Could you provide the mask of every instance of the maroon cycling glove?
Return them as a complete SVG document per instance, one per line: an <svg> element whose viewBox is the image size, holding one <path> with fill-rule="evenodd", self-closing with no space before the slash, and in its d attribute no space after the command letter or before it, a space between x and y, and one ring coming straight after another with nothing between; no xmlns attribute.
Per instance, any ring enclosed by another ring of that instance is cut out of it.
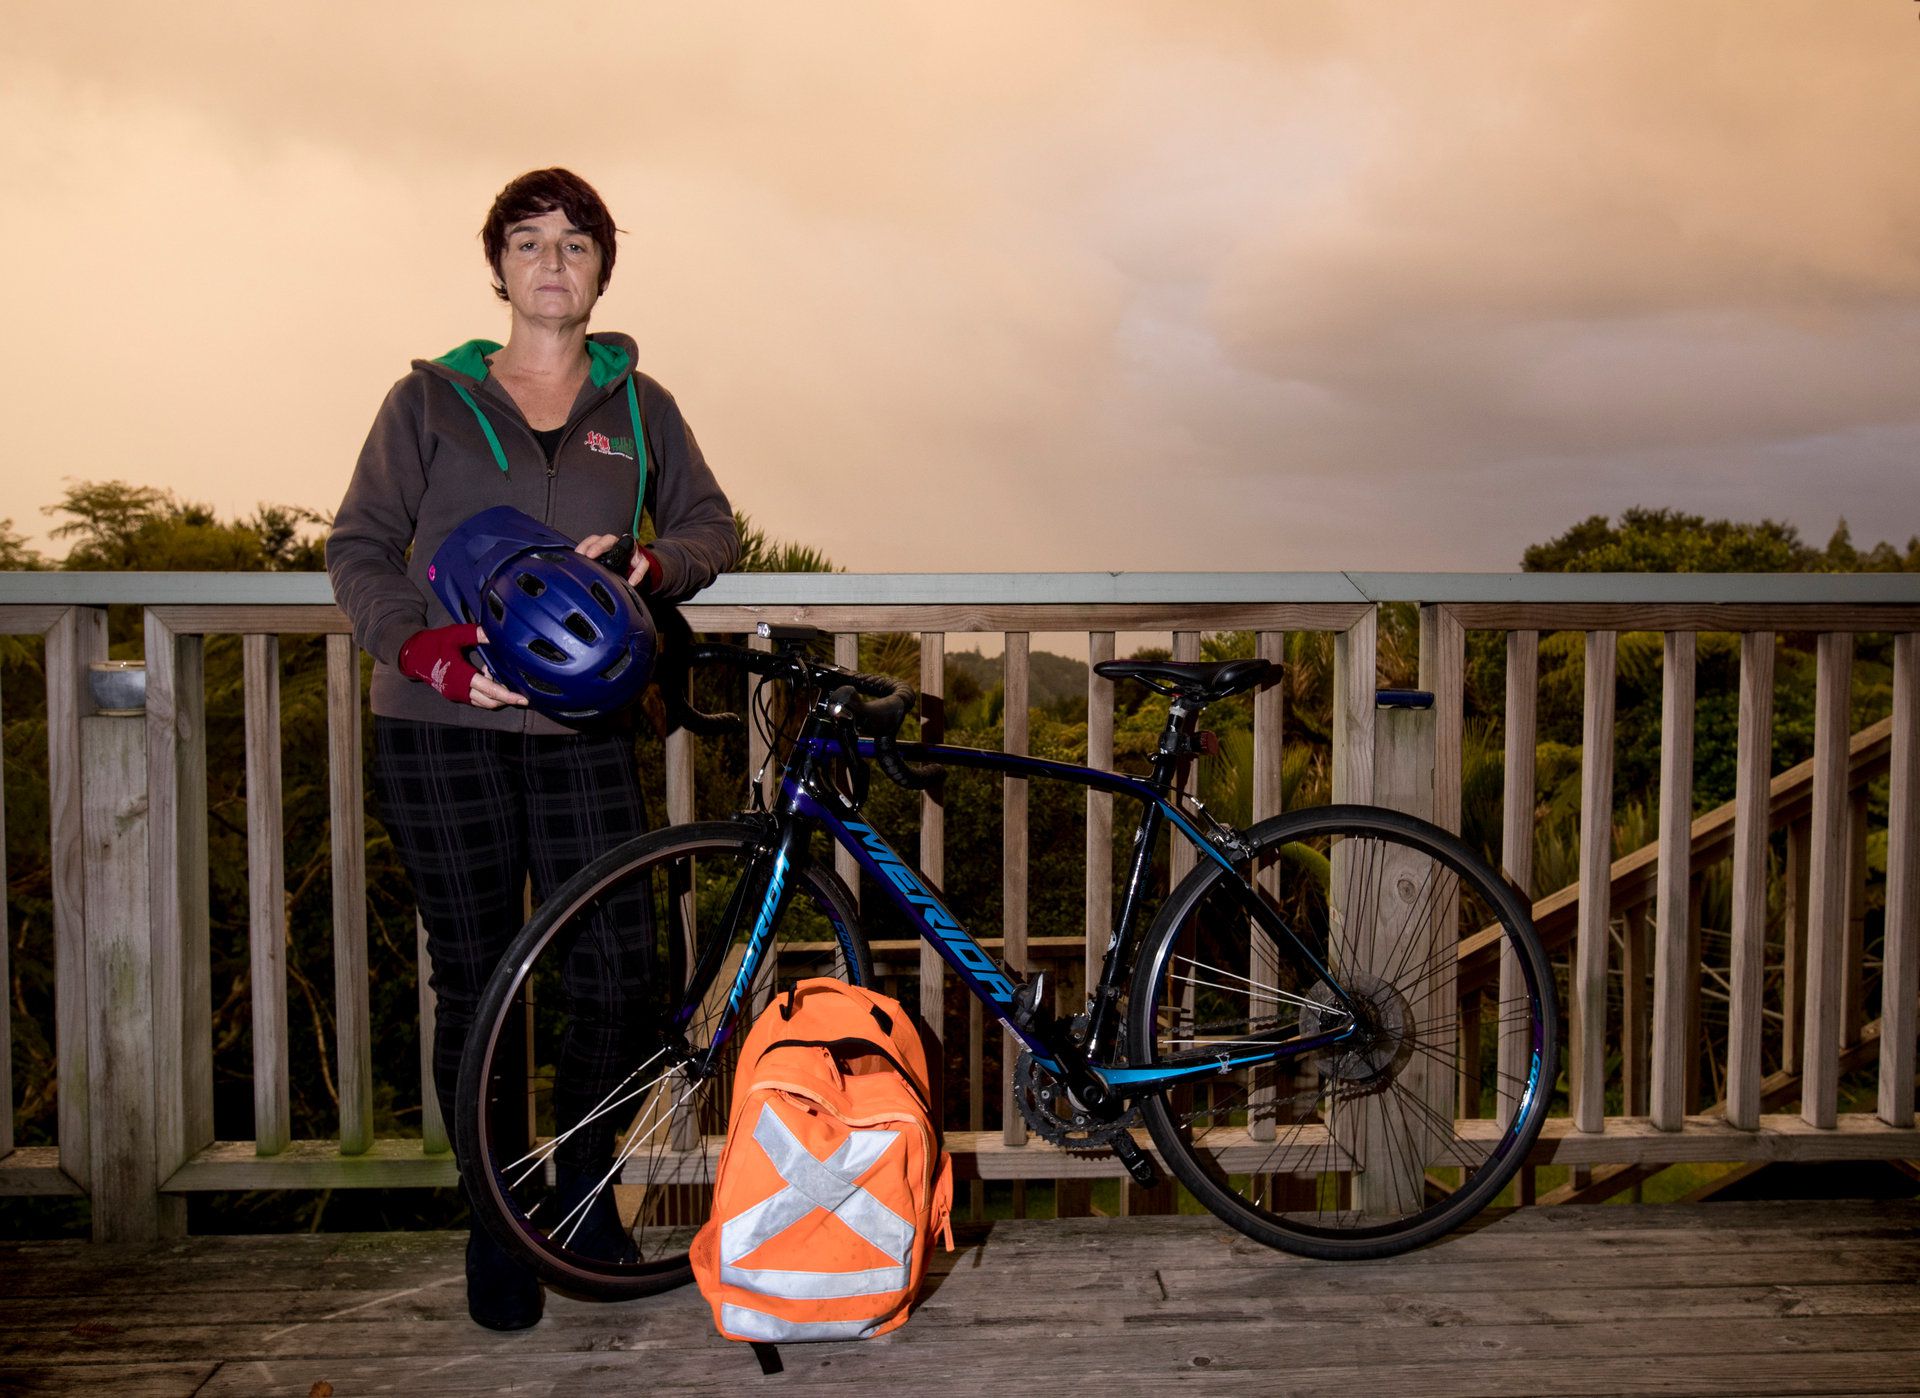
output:
<svg viewBox="0 0 1920 1398"><path fill-rule="evenodd" d="M472 623L451 625L417 632L404 643L398 657L398 669L409 678L427 683L444 698L456 703L469 703L472 681L481 673L465 658L464 650L477 644L479 627Z"/></svg>

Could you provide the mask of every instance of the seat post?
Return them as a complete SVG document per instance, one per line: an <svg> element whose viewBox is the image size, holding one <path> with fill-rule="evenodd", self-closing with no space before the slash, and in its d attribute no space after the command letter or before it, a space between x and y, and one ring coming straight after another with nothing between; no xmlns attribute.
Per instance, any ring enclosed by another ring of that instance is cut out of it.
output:
<svg viewBox="0 0 1920 1398"><path fill-rule="evenodd" d="M1126 950L1132 939L1151 876L1154 845L1165 818L1158 804L1145 806L1135 835L1119 911L1104 958L1099 983L1090 990L1091 1013L1086 1052L1094 1061L1102 1058L1117 1029L1116 1008L1121 991L1119 980L1122 967L1132 964ZM1169 716L1153 761L1149 782L1163 799L1173 793L1184 763L1192 757L1192 732L1202 704L1193 694L1177 692L1170 697Z"/></svg>
<svg viewBox="0 0 1920 1398"><path fill-rule="evenodd" d="M1199 714L1203 706L1198 696L1178 691L1170 699L1168 719L1153 761L1151 781L1157 792L1164 796L1178 790L1188 765L1194 755L1193 738Z"/></svg>

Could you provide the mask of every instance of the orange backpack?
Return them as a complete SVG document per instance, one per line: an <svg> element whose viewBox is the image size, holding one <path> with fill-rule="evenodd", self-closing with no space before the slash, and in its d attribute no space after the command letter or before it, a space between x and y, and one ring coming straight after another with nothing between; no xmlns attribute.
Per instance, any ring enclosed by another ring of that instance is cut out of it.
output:
<svg viewBox="0 0 1920 1398"><path fill-rule="evenodd" d="M919 1289L936 1231L950 1249L951 1163L942 1146L930 1096L928 1063L918 1032L899 1002L864 988L820 977L801 981L762 1012L748 1033L735 1074L728 1134L716 1177L711 1215L689 1248L695 1277L723 1337L760 1344L865 1338L904 1324Z"/></svg>

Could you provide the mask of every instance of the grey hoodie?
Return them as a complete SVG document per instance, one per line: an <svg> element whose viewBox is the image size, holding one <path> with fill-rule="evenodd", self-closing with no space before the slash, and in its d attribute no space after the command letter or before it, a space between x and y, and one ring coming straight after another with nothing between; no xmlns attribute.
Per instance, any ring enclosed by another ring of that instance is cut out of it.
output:
<svg viewBox="0 0 1920 1398"><path fill-rule="evenodd" d="M636 345L624 334L589 335L590 375L571 411L551 467L511 396L489 375L486 357L501 347L485 340L472 340L434 361L418 360L390 391L373 424L327 544L327 565L336 600L352 623L356 640L376 659L371 699L375 715L508 731L561 733L572 731L528 709L483 710L449 701L395 669L401 646L417 631L453 623L426 580L427 565L451 529L484 507L509 504L572 537L636 530L642 510L653 518L656 537L648 543L656 568L643 585L651 593L676 601L698 591L738 559L738 540L731 509L670 393L633 367Z"/></svg>

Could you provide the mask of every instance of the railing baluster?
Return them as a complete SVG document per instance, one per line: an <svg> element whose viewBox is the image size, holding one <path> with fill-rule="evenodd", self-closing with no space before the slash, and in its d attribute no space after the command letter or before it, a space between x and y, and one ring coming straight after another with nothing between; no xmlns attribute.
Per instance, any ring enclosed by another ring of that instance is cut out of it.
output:
<svg viewBox="0 0 1920 1398"><path fill-rule="evenodd" d="M1254 691L1253 739L1250 813L1254 824L1282 813L1284 773L1283 759L1284 689L1277 681ZM1277 1136L1277 1088L1270 1073L1263 1082L1258 1074L1249 1096L1248 1133L1253 1140L1273 1141ZM1275 985L1279 971L1277 949L1269 936L1250 936L1250 963L1246 973L1257 988ZM1256 656L1278 666L1284 662L1286 636L1283 632L1261 631L1256 636ZM1257 991L1250 999L1250 1014L1256 1019L1278 1016L1279 1003L1273 996ZM1267 867L1254 870L1255 883L1277 901L1279 897L1278 869Z"/></svg>
<svg viewBox="0 0 1920 1398"><path fill-rule="evenodd" d="M1418 687L1432 693L1433 761L1430 819L1454 834L1460 832L1464 722L1465 631L1452 611L1444 606L1430 605L1419 608ZM1463 1005L1456 985L1449 977L1438 975L1428 990L1428 1003L1440 1015L1453 1017L1461 1039L1451 1047L1457 1063L1450 1090L1431 1093L1436 1108L1444 1113L1450 1102L1456 1115L1472 1118L1480 1116L1479 1021L1481 1006L1477 998ZM1452 944L1461 937L1458 884L1435 911L1434 945Z"/></svg>
<svg viewBox="0 0 1920 1398"><path fill-rule="evenodd" d="M1622 908L1615 919L1622 932L1622 986L1621 1041L1623 1110L1626 1115L1647 1115L1650 1107L1651 1093L1649 1078L1653 1056L1653 929L1649 918L1650 904L1642 899Z"/></svg>
<svg viewBox="0 0 1920 1398"><path fill-rule="evenodd" d="M55 955L56 1053L60 1076L56 1106L60 1168L71 1178L83 1182L91 1178L89 1107L89 1001L87 985L80 740L80 718L94 710L86 680L89 663L107 657L106 614L104 608L72 607L61 613L46 636L48 786Z"/></svg>
<svg viewBox="0 0 1920 1398"><path fill-rule="evenodd" d="M1012 970L1023 975L1032 969L1028 953L1029 791L1026 778L1003 777L1003 961ZM1009 631L1004 637L1003 670L1003 751L1021 755L1029 754L1030 633ZM1010 1146L1025 1146L1027 1137L1025 1122L1014 1102L1012 1072L1019 1045L1010 1032L1002 1028L1001 1089L1004 1143Z"/></svg>
<svg viewBox="0 0 1920 1398"><path fill-rule="evenodd" d="M1812 861L1810 879L1805 1015L1802 1049L1802 1118L1810 1125L1826 1129L1836 1125L1842 965L1848 892L1847 757L1853 637L1846 633L1824 633L1818 638L1815 715Z"/></svg>
<svg viewBox="0 0 1920 1398"><path fill-rule="evenodd" d="M1788 824L1786 843L1782 965L1783 991L1782 1067L1789 1073L1798 1074L1802 1067L1802 1057L1809 916L1810 872L1812 861L1812 826L1810 817L1803 817Z"/></svg>
<svg viewBox="0 0 1920 1398"><path fill-rule="evenodd" d="M1652 1068L1650 1116L1655 1128L1679 1130L1686 1112L1686 1064L1699 1050L1688 1032L1687 998L1702 970L1689 954L1688 911L1691 868L1691 838L1696 667L1696 638L1693 632L1667 632L1663 644L1663 683L1658 810L1658 867L1656 883Z"/></svg>
<svg viewBox="0 0 1920 1398"><path fill-rule="evenodd" d="M329 790L331 829L332 885L338 1073L340 1105L339 1141L342 1154L364 1154L373 1143L372 1101L373 1093L365 886L365 847L358 649L350 635L333 635L326 637Z"/></svg>
<svg viewBox="0 0 1920 1398"><path fill-rule="evenodd" d="M1514 881L1523 899L1531 903L1533 876L1539 635L1532 630L1508 633L1505 693L1505 720L1501 858L1507 875ZM1525 991L1517 956L1503 944L1500 963L1499 1122L1503 1127L1511 1122L1518 1098L1512 1085L1522 1081L1531 1048L1526 1031L1526 1017L1511 1011Z"/></svg>
<svg viewBox="0 0 1920 1398"><path fill-rule="evenodd" d="M144 622L147 681L148 781L156 1084L155 1150L163 1179L214 1140L206 747L203 637L175 633L156 609L147 609Z"/></svg>
<svg viewBox="0 0 1920 1398"><path fill-rule="evenodd" d="M1878 1117L1889 1126L1912 1127L1915 1114L1916 1040L1915 1015L1920 963L1920 633L1902 633L1895 638L1893 689L1893 732L1889 802L1889 826L1878 1097Z"/></svg>
<svg viewBox="0 0 1920 1398"><path fill-rule="evenodd" d="M1867 917L1869 814L1868 790L1864 783L1852 789L1847 804L1848 868L1847 918L1845 923L1841 983L1841 1007L1837 1043L1842 1049L1858 1041L1866 1023L1865 1004L1865 934Z"/></svg>
<svg viewBox="0 0 1920 1398"><path fill-rule="evenodd" d="M1774 632L1743 633L1741 647L1733 870L1732 946L1730 975L1727 1120L1733 1126L1752 1131L1759 1125L1764 964L1767 912L1767 850L1773 714Z"/></svg>
<svg viewBox="0 0 1920 1398"><path fill-rule="evenodd" d="M1097 983L1113 921L1112 835L1114 800L1112 794L1089 790L1086 796L1086 895L1084 974L1088 994ZM1093 672L1093 666L1115 658L1116 634L1110 631L1089 633L1087 761L1092 768L1111 769L1114 759L1115 685Z"/></svg>
<svg viewBox="0 0 1920 1398"><path fill-rule="evenodd" d="M417 996L419 1019L419 1074L422 1096L422 1149L425 1154L445 1153L450 1147L449 1131L440 1109L433 1074L433 1054L437 1020L437 998L431 986L430 971L431 963L424 924L416 912L416 944Z"/></svg>
<svg viewBox="0 0 1920 1398"><path fill-rule="evenodd" d="M1113 921L1112 833L1114 802L1112 795L1088 789L1085 798L1085 907L1082 963L1083 993L1068 1003L1067 1012L1077 1014L1098 982ZM1087 681L1087 764L1109 770L1113 764L1115 685L1093 672L1096 665L1116 658L1116 634L1111 631L1093 631L1088 634L1089 665ZM1085 1179L1062 1179L1055 1181L1056 1214L1061 1217L1080 1217L1091 1212L1091 1184Z"/></svg>
<svg viewBox="0 0 1920 1398"><path fill-rule="evenodd" d="M936 743L944 737L944 632L922 632L920 646L920 676L922 739ZM919 866L937 889L944 884L944 799L936 789L922 792ZM944 1004L945 964L931 944L923 940L919 949L921 1015L943 1044L946 1039Z"/></svg>
<svg viewBox="0 0 1920 1398"><path fill-rule="evenodd" d="M665 739L663 755L663 776L666 806L666 824L688 823L694 819L696 799L695 784L694 751L692 736L685 728L675 728Z"/></svg>
<svg viewBox="0 0 1920 1398"><path fill-rule="evenodd" d="M1182 838L1175 836L1168 841L1169 865L1169 889L1178 885L1193 868L1197 855L1192 845ZM1173 634L1173 660L1181 662L1198 662L1200 655L1200 633L1196 631L1180 631ZM1197 758L1189 765L1186 775L1186 789L1189 795L1198 798L1200 791L1200 766Z"/></svg>
<svg viewBox="0 0 1920 1398"><path fill-rule="evenodd" d="M0 770L0 1160L13 1152L15 1143L11 1016L12 986L9 957L12 940L10 901L6 895L9 886L6 853L5 790L4 770ZM4 732L4 702L0 695L0 732Z"/></svg>
<svg viewBox="0 0 1920 1398"><path fill-rule="evenodd" d="M285 892L280 735L279 643L276 635L247 634L243 639L250 954L256 1153L276 1155L290 1144L289 1075L287 1021Z"/></svg>
<svg viewBox="0 0 1920 1398"><path fill-rule="evenodd" d="M1575 1129L1595 1134L1604 1128L1604 1100L1606 1001L1612 847L1612 785L1617 633L1597 630L1586 634L1579 854L1580 903L1577 922L1575 960L1570 999L1569 1074Z"/></svg>
<svg viewBox="0 0 1920 1398"><path fill-rule="evenodd" d="M1129 1180L1123 1187L1122 1208L1127 1215L1173 1213L1177 1207L1175 1188L1171 1178L1163 1177L1161 1183L1145 1190ZM1167 888L1169 893L1184 879L1194 866L1198 854L1184 838L1168 836L1169 870ZM1201 635L1197 630L1176 630L1172 636L1172 659L1182 662L1195 662L1199 660ZM1195 1012L1195 989L1189 981L1181 994L1181 1010L1191 1023ZM1190 796L1198 796L1200 775L1196 761L1187 768L1185 788ZM1176 1112L1188 1104L1193 1089L1185 1086L1174 1089L1173 1099Z"/></svg>
<svg viewBox="0 0 1920 1398"><path fill-rule="evenodd" d="M1451 610L1443 606L1422 606L1420 614L1418 687L1434 694L1433 715L1435 742L1435 768L1433 780L1433 821L1456 835L1461 825L1461 787L1464 738L1464 689L1465 631ZM1450 923L1442 921L1443 931Z"/></svg>
<svg viewBox="0 0 1920 1398"><path fill-rule="evenodd" d="M1374 733L1378 668L1377 651L1378 607L1369 607L1350 627L1335 634L1332 752L1332 789L1334 802L1370 803L1374 798Z"/></svg>
<svg viewBox="0 0 1920 1398"><path fill-rule="evenodd" d="M857 859L850 852L836 844L834 852L834 865L836 873L852 894L856 911L860 908L860 871ZM836 664L850 670L859 670L859 632L840 632L834 636L834 658Z"/></svg>
<svg viewBox="0 0 1920 1398"><path fill-rule="evenodd" d="M769 739L752 717L754 687L759 682L750 674L747 678L748 780L744 795L758 807L764 802L770 802L777 792L776 774L771 770ZM747 637L748 648L769 653L773 648L773 640L754 634ZM776 691L768 690L775 708L776 722L780 697ZM759 782L759 800L755 800L755 780Z"/></svg>

